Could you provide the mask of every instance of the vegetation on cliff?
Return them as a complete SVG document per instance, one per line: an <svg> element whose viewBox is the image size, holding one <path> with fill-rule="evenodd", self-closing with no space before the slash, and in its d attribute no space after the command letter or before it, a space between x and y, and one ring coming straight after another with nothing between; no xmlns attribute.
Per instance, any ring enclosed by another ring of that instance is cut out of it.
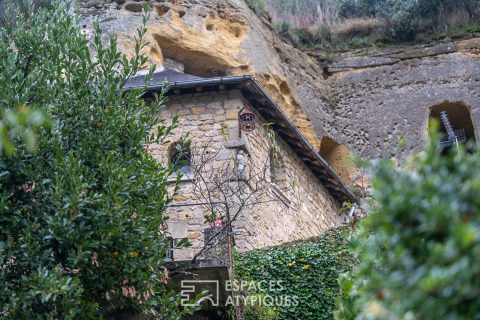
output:
<svg viewBox="0 0 480 320"><path fill-rule="evenodd" d="M421 42L449 35L457 35L480 31L480 27L477 26L480 21L480 1L476 0L457 1L453 0L309 0L300 1L293 0L246 0L257 13L262 10L267 12L271 15L280 35L289 40L298 47L310 49L340 50L381 43L416 40Z"/></svg>
<svg viewBox="0 0 480 320"><path fill-rule="evenodd" d="M341 278L342 297L336 319L480 319L480 268L480 224L480 153L469 154L455 151L448 156L441 156L435 145L431 145L416 162L417 168L413 171L394 169L390 163L383 163L377 167L374 196L377 203L372 214L361 223L360 231L354 242L360 262L354 271Z"/></svg>
<svg viewBox="0 0 480 320"><path fill-rule="evenodd" d="M8 128L2 131L3 152L0 158L0 319L100 319L106 317L116 317L125 312L148 314L158 319L178 319L177 296L166 291L163 284L169 279L164 267L165 247L164 236L160 228L166 219L162 213L170 198L166 181L173 169L162 166L145 151L146 142L160 142L172 128L156 116L162 97L148 105L141 99L142 89L125 92L123 88L128 78L139 70L147 59L141 56L144 27L138 31L134 57L128 59L117 51L115 38L104 46L98 27L92 43L81 33L77 18L60 2L54 4L52 9L33 10L28 0L25 8L7 12L0 26L0 124ZM35 136L35 151L26 143ZM44 119L48 119L51 125L43 127ZM36 134L31 134L32 127L36 127Z"/></svg>

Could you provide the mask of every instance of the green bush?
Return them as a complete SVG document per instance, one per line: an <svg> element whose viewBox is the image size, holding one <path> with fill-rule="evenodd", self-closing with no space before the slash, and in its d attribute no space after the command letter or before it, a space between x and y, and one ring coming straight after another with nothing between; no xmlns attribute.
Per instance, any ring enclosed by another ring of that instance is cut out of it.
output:
<svg viewBox="0 0 480 320"><path fill-rule="evenodd" d="M480 2L476 0L455 1L453 0L438 0L434 1L430 0L343 0L340 5L339 13L341 17L345 18L366 17L373 17L384 20L389 24L390 33L386 35L390 40L413 40L417 34L422 33L438 34L452 27L461 27L470 24L475 24L480 22Z"/></svg>
<svg viewBox="0 0 480 320"><path fill-rule="evenodd" d="M291 41L294 46L327 50L338 50L349 49L348 44L336 43L367 36L386 43L396 41L428 40L446 33L450 36L449 29L464 28L469 25L476 26L480 23L480 0L465 0L461 1L451 0L314 0L297 1L293 0L268 0L267 9L270 13L275 24L286 21L294 32L280 32L281 36ZM335 31L330 39L324 37L312 39L304 30L314 30L320 28L330 28ZM345 38L345 31L349 29L357 32L350 32L352 38ZM362 44L370 46L375 45L375 41ZM352 26L362 27L351 29Z"/></svg>
<svg viewBox="0 0 480 320"><path fill-rule="evenodd" d="M265 12L266 7L266 3L265 0L246 0L247 5L256 13L259 14Z"/></svg>
<svg viewBox="0 0 480 320"><path fill-rule="evenodd" d="M277 319L296 319L309 320L332 319L335 305L335 297L339 294L338 275L351 269L354 260L348 248L346 239L349 235L350 229L339 229L329 231L320 237L314 240L261 250L257 250L239 255L235 259L234 269L236 279L259 282L264 281L281 281L282 290L272 290L258 293L267 294L280 301L282 296L298 297L298 304L284 307L278 305L275 309L278 313Z"/></svg>
<svg viewBox="0 0 480 320"><path fill-rule="evenodd" d="M361 223L360 231L354 243L360 262L355 271L341 278L342 297L336 319L480 319L480 245L480 153L468 154L462 152L444 156L432 144L416 162L417 168L413 171L398 169L387 163L383 163L376 167L376 177L374 183L374 197L377 203L373 213Z"/></svg>
<svg viewBox="0 0 480 320"><path fill-rule="evenodd" d="M247 303L244 307L243 315L245 320L274 320L278 319L278 314L275 307L270 306L262 304L252 303ZM247 301L254 296L256 298L255 301L261 301L266 298L264 294L255 294L246 297Z"/></svg>
<svg viewBox="0 0 480 320"><path fill-rule="evenodd" d="M159 319L180 319L176 295L166 292L163 282L167 279L163 270L165 251L164 237L159 229L166 219L163 212L171 198L167 192L167 179L172 169L159 165L146 151L146 143L160 142L172 128L156 116L161 98L148 105L140 98L144 89L125 92L124 85L147 61L140 53L144 46L138 41L133 58L128 59L117 51L115 37L105 46L98 26L91 45L80 30L79 18L69 13L62 1L53 3L52 9L7 11L0 27L0 123L11 123L11 130L4 130L10 144L0 156L0 319L100 319L104 317L120 318L122 313L143 313ZM29 121L25 111L41 110L50 120L52 126L37 128L35 153L28 147L22 134L15 134L19 126L27 131L43 121ZM141 28L136 36L139 40L147 30Z"/></svg>

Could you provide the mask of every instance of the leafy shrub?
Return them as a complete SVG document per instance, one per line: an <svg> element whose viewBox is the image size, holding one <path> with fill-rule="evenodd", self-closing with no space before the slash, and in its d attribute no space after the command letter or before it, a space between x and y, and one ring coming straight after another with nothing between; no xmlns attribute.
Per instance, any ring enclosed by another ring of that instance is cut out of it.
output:
<svg viewBox="0 0 480 320"><path fill-rule="evenodd" d="M444 37L448 36L455 37L462 37L468 35L466 34L475 33L479 33L480 31L480 25L465 25L467 26L457 27L452 27L440 35L440 37Z"/></svg>
<svg viewBox="0 0 480 320"><path fill-rule="evenodd" d="M370 45L378 41L386 42L412 40L427 40L446 32L453 28L462 28L468 25L478 25L480 21L480 1L476 0L455 1L451 0L310 0L299 1L288 0L267 0L267 8L275 22L284 21L288 22L292 29L301 31L279 33L295 46L327 50L337 50L348 49L348 45L336 43L344 40L367 37L375 40ZM309 39L304 30L314 30L325 27L332 29L331 44L324 38Z"/></svg>
<svg viewBox="0 0 480 320"><path fill-rule="evenodd" d="M243 315L245 320L274 320L278 319L278 314L275 308L264 304L252 303L247 303L244 307ZM255 295L254 301L261 301L265 299L264 294L254 294L246 298L247 301Z"/></svg>
<svg viewBox="0 0 480 320"><path fill-rule="evenodd" d="M290 30L290 23L284 20L280 23L274 23L273 27L275 32L281 35L285 35L284 36L288 34Z"/></svg>
<svg viewBox="0 0 480 320"><path fill-rule="evenodd" d="M266 6L265 0L246 0L247 5L256 13L259 14L265 12Z"/></svg>
<svg viewBox="0 0 480 320"><path fill-rule="evenodd" d="M337 36L342 39L348 39L356 37L364 37L370 35L375 32L379 32L381 30L386 26L382 22L371 18L354 18L346 20L338 25L333 29L333 33Z"/></svg>
<svg viewBox="0 0 480 320"><path fill-rule="evenodd" d="M323 26L330 26L338 21L338 7L337 0L304 0L300 1L290 0L267 0L267 6L274 20L279 21L287 20L295 28L317 28Z"/></svg>
<svg viewBox="0 0 480 320"><path fill-rule="evenodd" d="M361 223L361 231L355 241L355 250L361 261L355 271L341 278L342 297L336 319L480 319L480 267L480 214L480 153L468 154L464 152L443 157L433 144L417 161L415 171L396 169L389 163L383 163L376 167L376 177L374 183L374 196L378 205L372 214Z"/></svg>
<svg viewBox="0 0 480 320"><path fill-rule="evenodd" d="M338 274L350 270L354 262L353 258L347 246L346 239L349 233L350 229L339 229L329 231L314 240L261 250L257 250L240 255L235 258L235 277L249 281L281 281L282 290L260 292L280 299L281 296L298 297L298 306L293 305L286 307L278 306L278 319L300 319L309 320L332 319L335 305L335 298L339 291L338 280Z"/></svg>
<svg viewBox="0 0 480 320"><path fill-rule="evenodd" d="M311 45L314 41L314 36L312 32L310 30L306 29L294 29L293 32L298 38L299 42L305 45Z"/></svg>
<svg viewBox="0 0 480 320"><path fill-rule="evenodd" d="M145 144L161 141L172 128L157 117L157 111L162 102L160 98L147 105L140 97L144 91L140 89L125 92L124 86L129 77L136 73L147 61L140 53L145 46L138 41L133 57L129 59L118 52L115 38L104 46L98 24L92 45L80 31L79 18L70 14L63 1L53 3L52 9L16 10L5 15L7 23L0 25L0 117L2 121L14 114L21 118L23 110L41 110L51 120L51 126L40 128L37 133L36 152L31 151L20 136L7 131L11 144L8 153L0 156L0 319L100 319L106 317L120 318L123 312L142 313L161 319L177 319L181 316L177 308L178 297L165 291L163 284L168 278L163 270L165 251L164 237L159 229L166 219L162 213L170 199L167 190L167 179L172 170L159 164L146 152ZM20 119L11 126L22 125L28 130L37 123ZM147 30L141 28L136 36L140 39Z"/></svg>
<svg viewBox="0 0 480 320"><path fill-rule="evenodd" d="M477 24L480 20L480 2L473 0L460 1L444 0L433 1L428 0L345 0L340 5L340 15L346 18L371 17L383 20L388 26L390 30L389 39L410 40L414 39L417 34L427 32L434 34L440 33L451 27L464 26L470 24Z"/></svg>

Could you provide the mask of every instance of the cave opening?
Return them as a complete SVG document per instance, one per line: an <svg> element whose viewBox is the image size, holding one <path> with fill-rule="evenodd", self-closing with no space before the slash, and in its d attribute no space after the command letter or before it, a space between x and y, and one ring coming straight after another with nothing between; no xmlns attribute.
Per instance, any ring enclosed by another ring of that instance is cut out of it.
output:
<svg viewBox="0 0 480 320"><path fill-rule="evenodd" d="M170 59L181 62L184 66L184 73L205 78L225 76L228 75L229 67L227 62L220 58L212 56L204 52L194 49L180 46L172 40L159 34L154 34L153 36L159 45L164 59Z"/></svg>
<svg viewBox="0 0 480 320"><path fill-rule="evenodd" d="M429 121L434 120L438 122L440 138L439 144L442 149L442 154L447 154L451 148L456 147L461 144L466 144L471 147L468 151L472 151L471 146L474 146L476 141L475 128L472 119L470 109L465 102L457 102L445 101L430 108Z"/></svg>

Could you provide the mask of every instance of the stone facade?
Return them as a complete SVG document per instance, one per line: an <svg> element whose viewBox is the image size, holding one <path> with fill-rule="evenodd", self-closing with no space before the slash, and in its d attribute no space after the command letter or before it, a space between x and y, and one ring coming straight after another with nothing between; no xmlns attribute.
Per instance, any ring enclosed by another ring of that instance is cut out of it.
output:
<svg viewBox="0 0 480 320"><path fill-rule="evenodd" d="M265 196L272 197L276 201L259 202L255 206L245 209L234 223L235 244L239 252L317 236L323 231L337 225L338 221L339 204L291 147L277 136L275 140L283 164L282 179L271 185ZM171 143L178 141L183 134L190 133L192 154L207 145L211 148L221 149L217 158L218 166L235 158L240 149L248 153L248 168L260 167L270 162L272 140L269 137L269 130L261 116L256 112L256 129L251 132L242 132L240 139L238 125L238 112L247 102L239 90L219 91L221 92L171 95L166 107L160 111L161 118L170 119L177 114L181 118L170 139ZM193 184L186 175L180 183L180 188L175 200L167 210L169 231L173 238L188 237L192 244L189 248L175 251L174 256L176 260L185 260L189 259L204 246L204 230L211 225L204 220L207 213L205 205L198 204L205 202L192 192ZM155 145L150 148L154 156L162 163L169 163L169 145Z"/></svg>

